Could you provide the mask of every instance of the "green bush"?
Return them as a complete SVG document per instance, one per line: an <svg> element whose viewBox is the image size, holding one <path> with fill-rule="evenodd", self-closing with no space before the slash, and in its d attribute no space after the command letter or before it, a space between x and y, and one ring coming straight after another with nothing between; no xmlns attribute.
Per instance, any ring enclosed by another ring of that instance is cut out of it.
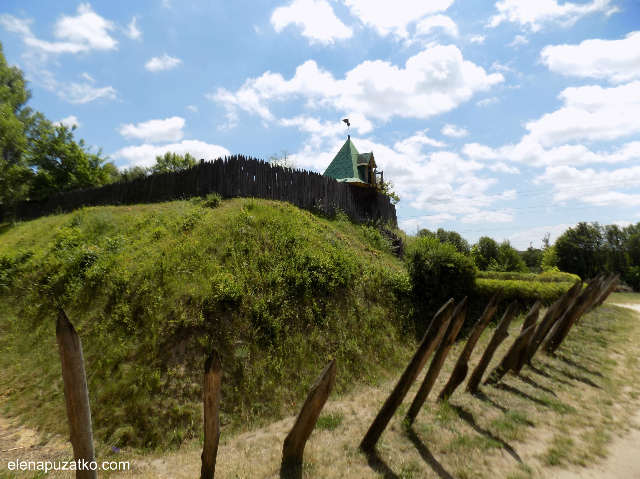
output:
<svg viewBox="0 0 640 479"><path fill-rule="evenodd" d="M581 280L578 276L570 273L556 272L547 272L539 274L529 273L508 272L490 271L482 271L477 273L477 277L483 279L511 280L526 281L551 282L569 282L574 283Z"/></svg>
<svg viewBox="0 0 640 479"><path fill-rule="evenodd" d="M449 243L443 244L437 239L426 236L416 239L408 248L405 255L414 299L418 316L416 323L417 331L419 335L426 329L425 318L430 319L440 306L449 299L461 300L463 297L473 295L475 286L476 269L471 259L458 252L454 246Z"/></svg>
<svg viewBox="0 0 640 479"><path fill-rule="evenodd" d="M477 299L486 305L491 297L498 289L503 288L501 303L508 304L514 301L518 301L521 311L532 306L538 299L544 307L552 304L571 288L575 282L553 282L491 279L479 278L476 281L477 295Z"/></svg>

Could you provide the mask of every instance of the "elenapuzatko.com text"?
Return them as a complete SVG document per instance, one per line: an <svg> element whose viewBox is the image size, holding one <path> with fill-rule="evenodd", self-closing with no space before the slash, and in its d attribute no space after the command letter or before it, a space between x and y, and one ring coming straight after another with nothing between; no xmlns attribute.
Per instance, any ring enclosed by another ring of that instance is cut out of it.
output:
<svg viewBox="0 0 640 479"><path fill-rule="evenodd" d="M12 471L42 471L46 473L53 471L78 471L91 470L95 471L99 470L120 471L129 470L130 466L128 461L105 461L100 463L95 461L86 461L81 459L77 461L23 461L19 460L8 462L8 469Z"/></svg>

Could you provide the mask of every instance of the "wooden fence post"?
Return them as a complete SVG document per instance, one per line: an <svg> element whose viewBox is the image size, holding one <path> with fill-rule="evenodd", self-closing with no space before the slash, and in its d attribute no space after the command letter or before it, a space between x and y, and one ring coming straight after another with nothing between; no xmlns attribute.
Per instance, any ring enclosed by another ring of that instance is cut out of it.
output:
<svg viewBox="0 0 640 479"><path fill-rule="evenodd" d="M524 362L529 363L536 353L550 330L555 323L562 315L579 294L582 288L582 282L578 282L571 288L548 309L538 326L529 344L525 353Z"/></svg>
<svg viewBox="0 0 640 479"><path fill-rule="evenodd" d="M430 392L449 352L461 328L466 316L467 302L466 296L456 307L453 313L447 329L442 338L434 354L434 357L422 383L407 413L406 418L411 425L414 421Z"/></svg>
<svg viewBox="0 0 640 479"><path fill-rule="evenodd" d="M453 310L453 300L449 299L435 315L416 352L391 393L378 413L359 446L361 450L367 452L372 450L397 409L404 399L413 382L414 382L441 338L451 318Z"/></svg>
<svg viewBox="0 0 640 479"><path fill-rule="evenodd" d="M284 442L281 468L281 472L286 472L297 476L301 474L304 449L307 441L316 425L319 416L332 390L335 383L336 371L336 361L335 359L326 365L324 369L313 384L293 427L287 436Z"/></svg>
<svg viewBox="0 0 640 479"><path fill-rule="evenodd" d="M97 479L97 473L88 466L95 460L88 389L87 385L81 341L78 335L63 309L59 307L56 328L56 336L61 362L67 413L70 429L70 436L77 468L76 473L76 479Z"/></svg>
<svg viewBox="0 0 640 479"><path fill-rule="evenodd" d="M472 373L467 384L467 391L474 395L478 392L478 387L487 368L495 352L500 344L509 336L508 327L518 311L517 301L513 301L508 307L496 329L493 336L483 354L478 364Z"/></svg>
<svg viewBox="0 0 640 479"><path fill-rule="evenodd" d="M521 332L507 352L500 363L492 372L484 382L485 385L492 385L497 383L508 372L516 369L521 356L535 331L535 323L523 331Z"/></svg>
<svg viewBox="0 0 640 479"><path fill-rule="evenodd" d="M602 274L591 282L565 312L561 318L556 323L542 349L548 354L554 354L566 337L574 323L578 320L589 306L593 300L594 295L600 290L602 281Z"/></svg>
<svg viewBox="0 0 640 479"><path fill-rule="evenodd" d="M500 363L488 377L484 384L496 384L508 371L513 371L518 374L524 364L523 359L527 347L536 329L536 321L539 315L540 309L540 300L536 302L523 321L521 332L507 352Z"/></svg>
<svg viewBox="0 0 640 479"><path fill-rule="evenodd" d="M220 434L220 425L219 414L221 383L222 370L221 359L216 349L213 349L211 353L205 362L204 370L204 442L203 451L201 455L201 479L213 479L215 472L216 460Z"/></svg>
<svg viewBox="0 0 640 479"><path fill-rule="evenodd" d="M489 303L483 313L477 321L472 330L461 354L447 383L438 396L438 401L443 401L448 399L464 380L468 372L468 362L478 340L496 311L502 290L501 287L492 297Z"/></svg>
<svg viewBox="0 0 640 479"><path fill-rule="evenodd" d="M585 314L598 307L604 302L609 295L615 288L618 284L619 280L619 274L612 274L603 284L600 291L596 296L589 307L586 309Z"/></svg>

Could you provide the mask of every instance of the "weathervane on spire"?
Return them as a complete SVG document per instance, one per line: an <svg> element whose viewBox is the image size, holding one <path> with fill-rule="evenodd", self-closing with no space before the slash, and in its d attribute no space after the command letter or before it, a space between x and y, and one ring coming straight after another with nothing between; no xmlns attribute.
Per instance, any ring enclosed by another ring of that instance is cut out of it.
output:
<svg viewBox="0 0 640 479"><path fill-rule="evenodd" d="M346 117L348 118L342 120L343 122L347 124L348 128L348 138L350 138L350 131L349 127L350 129L350 124L349 117Z"/></svg>

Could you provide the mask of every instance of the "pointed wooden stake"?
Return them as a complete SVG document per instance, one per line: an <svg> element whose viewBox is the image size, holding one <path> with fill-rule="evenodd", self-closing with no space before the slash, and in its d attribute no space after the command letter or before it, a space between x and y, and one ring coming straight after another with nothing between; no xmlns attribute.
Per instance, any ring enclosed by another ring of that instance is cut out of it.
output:
<svg viewBox="0 0 640 479"><path fill-rule="evenodd" d="M500 322L496 328L495 332L478 364L470 376L467 386L467 391L472 394L476 394L480 383L485 372L488 367L495 352L500 344L509 336L508 329L511 322L518 312L518 306L516 300L509 305Z"/></svg>
<svg viewBox="0 0 640 479"><path fill-rule="evenodd" d="M220 433L220 425L219 414L222 368L220 357L216 349L213 349L206 361L204 367L204 444L203 451L201 455L201 479L213 479L215 474L215 470Z"/></svg>
<svg viewBox="0 0 640 479"><path fill-rule="evenodd" d="M502 289L501 287L492 297L484 312L474 326L468 338L464 348L454 368L449 380L438 396L439 401L449 400L448 399L464 380L468 372L468 362L475 347L482 333L496 312Z"/></svg>
<svg viewBox="0 0 640 479"><path fill-rule="evenodd" d="M528 364L535 355L548 333L556 322L562 315L579 294L582 288L582 282L578 282L548 309L536 330L526 350L524 361Z"/></svg>
<svg viewBox="0 0 640 479"><path fill-rule="evenodd" d="M301 473L303 461L303 455L306 444L315 426L319 416L332 390L335 383L336 371L336 361L335 359L326 365L324 369L313 384L294 425L284 441L281 471L286 471L295 476L300 475L295 472Z"/></svg>
<svg viewBox="0 0 640 479"><path fill-rule="evenodd" d="M451 318L453 310L453 300L449 299L435 315L416 352L391 393L380 410L360 444L360 449L365 452L372 451L395 412L404 399L413 382L414 382L441 338Z"/></svg>
<svg viewBox="0 0 640 479"><path fill-rule="evenodd" d="M75 329L69 320L64 310L59 307L56 328L56 335L61 362L67 413L70 429L70 436L76 465L83 464L83 470L76 469L76 479L97 479L97 472L88 468L88 464L95 460L89 399L81 341Z"/></svg>
<svg viewBox="0 0 640 479"><path fill-rule="evenodd" d="M426 374L422 384L415 397L407 413L406 420L412 425L430 392L449 352L464 322L466 316L467 302L466 296L457 306L453 313L448 327L435 353L431 364Z"/></svg>

